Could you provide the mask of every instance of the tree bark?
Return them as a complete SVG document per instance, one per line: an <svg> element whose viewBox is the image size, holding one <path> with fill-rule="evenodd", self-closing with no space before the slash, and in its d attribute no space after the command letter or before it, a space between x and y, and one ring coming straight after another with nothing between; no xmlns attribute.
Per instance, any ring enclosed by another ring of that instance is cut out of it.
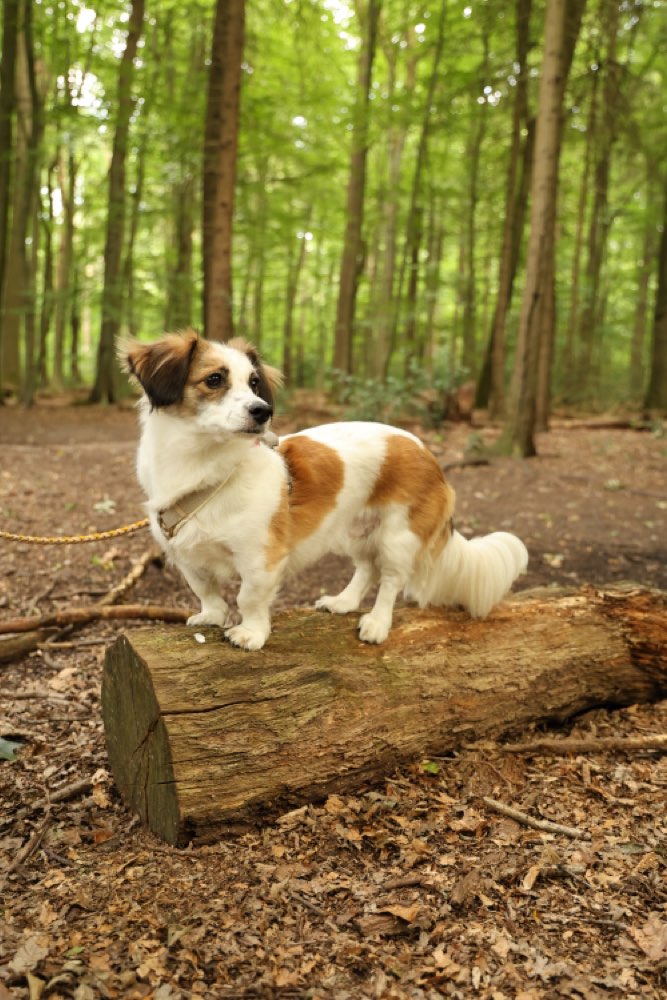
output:
<svg viewBox="0 0 667 1000"><path fill-rule="evenodd" d="M158 836L173 844L215 837L236 825L267 821L279 811L384 778L399 764L427 755L447 753L478 737L493 737L531 722L564 719L597 705L618 706L658 698L667 692L666 594L628 586L606 591L531 591L498 607L486 621L474 621L460 611L400 609L388 642L376 648L359 643L352 620L295 610L279 616L267 648L251 656L224 643L217 629L202 629L207 642L198 643L191 629L147 629L121 636L107 652L102 689L102 709L110 764L121 794Z"/></svg>
<svg viewBox="0 0 667 1000"><path fill-rule="evenodd" d="M663 214L663 223L658 262L658 280L654 320L652 334L650 370L649 382L645 399L645 408L649 411L656 411L664 414L667 413L667 186L666 184Z"/></svg>
<svg viewBox="0 0 667 1000"><path fill-rule="evenodd" d="M526 271L513 373L508 404L508 418L497 449L521 457L536 455L535 440L540 352L550 352L553 335L553 295L555 226L562 127L561 115L565 87L579 31L585 0L548 0L545 17L544 54L539 91L531 196L531 219Z"/></svg>
<svg viewBox="0 0 667 1000"><path fill-rule="evenodd" d="M237 156L240 98L245 27L245 0L217 0L211 54L204 140L203 207L202 235L203 239L204 300L203 305L205 335L210 339L227 340L234 334L232 303L232 235Z"/></svg>
<svg viewBox="0 0 667 1000"><path fill-rule="evenodd" d="M423 229L423 177L426 167L433 124L433 108L444 45L447 6L443 3L440 9L428 86L426 92L411 188L411 194L406 226L405 249L402 257L395 302L390 347L386 362L385 376L387 375L392 353L397 345L406 272L408 276L404 318L405 329L404 352L404 374L408 374L410 361L414 354L416 335L417 292L419 273L419 260Z"/></svg>
<svg viewBox="0 0 667 1000"><path fill-rule="evenodd" d="M368 122L372 69L376 47L377 29L380 10L380 0L368 0L362 45L359 57L357 83L357 95L355 104L346 206L346 224L340 268L338 301L336 313L333 368L350 374L353 368L353 330L357 289L363 263L362 242L367 153L368 149Z"/></svg>
<svg viewBox="0 0 667 1000"><path fill-rule="evenodd" d="M121 319L123 296L121 262L124 241L126 206L126 164L131 116L133 108L132 87L134 75L134 61L143 27L145 0L133 0L129 21L125 48L120 64L118 82L118 111L109 176L108 214L104 256L104 286L102 298L102 322L98 348L96 377L90 398L91 402L114 402L116 398L116 372L115 347Z"/></svg>
<svg viewBox="0 0 667 1000"><path fill-rule="evenodd" d="M579 317L577 379L579 393L584 399L599 389L600 359L600 333L601 277L611 219L608 206L612 151L617 135L619 111L619 92L621 69L616 58L620 13L618 0L605 0L603 7L606 23L606 51L604 64L601 101L602 109L596 138L597 152L593 169L593 202L590 215L587 242L587 257L583 301Z"/></svg>
<svg viewBox="0 0 667 1000"><path fill-rule="evenodd" d="M18 42L19 4L18 0L4 0L2 22L2 50L0 64L0 310L4 297L8 243L7 235L9 231L12 197L14 165L13 146L14 122L16 107L16 94L15 83ZM3 317L0 311L0 406L4 401L4 390L3 344L5 337Z"/></svg>
<svg viewBox="0 0 667 1000"><path fill-rule="evenodd" d="M516 81L512 115L511 140L508 167L503 230L498 282L498 290L490 338L488 364L488 392L481 391L481 377L477 392L476 404L483 405L489 404L489 416L494 420L504 414L505 389L505 325L511 302L524 218L526 197L522 199L522 183L519 179L523 148L532 143L529 130L524 141L522 132L528 117L528 56L530 41L530 27L532 0L517 0L515 29L516 43ZM521 178L527 173L524 168Z"/></svg>
<svg viewBox="0 0 667 1000"><path fill-rule="evenodd" d="M32 27L32 9L30 4L23 4L19 13L15 70L15 96L17 124L15 141L12 218L9 239L9 250L6 263L1 315L2 337L2 369L5 382L17 390L22 384L21 339L25 332L26 314L32 307L34 288L30 287L31 270L27 255L26 238L31 229L37 186L39 152L43 130L42 102L37 88ZM8 150L0 150L0 155L12 155ZM25 359L30 365L34 359L30 356Z"/></svg>

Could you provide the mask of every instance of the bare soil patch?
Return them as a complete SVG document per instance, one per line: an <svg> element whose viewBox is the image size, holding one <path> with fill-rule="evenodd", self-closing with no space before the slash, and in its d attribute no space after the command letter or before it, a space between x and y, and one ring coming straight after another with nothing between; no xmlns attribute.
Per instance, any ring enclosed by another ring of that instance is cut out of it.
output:
<svg viewBox="0 0 667 1000"><path fill-rule="evenodd" d="M444 996L531 1000L664 997L667 984L667 759L658 752L518 755L506 753L501 745L474 745L454 757L390 774L385 784L299 810L264 828L210 847L172 851L139 827L121 804L109 777L98 701L104 649L126 625L96 624L71 634L71 646L49 649L0 668L0 736L22 743L15 761L0 762L0 997L140 997L433 998ZM625 579L667 590L667 439L659 432L571 429L563 421L539 441L540 457L524 463L500 458L489 465L454 467L447 473L458 494L457 526L468 535L503 528L521 535L532 561L520 587L602 584ZM142 516L142 497L133 472L137 422L133 410L41 405L31 412L0 408L0 529L27 534L77 534L128 523ZM86 546L44 548L0 540L0 619L90 603L106 593L150 544L143 533ZM639 736L667 729L667 703L591 712L551 735ZM345 562L331 557L286 585L278 607L310 604L321 593L348 581ZM132 593L132 601L193 608L192 595L172 570L152 564ZM495 430L454 425L422 432L443 465L460 462L475 439L492 440ZM488 810L483 796L497 798L535 816L587 830L582 841L528 828ZM314 421L293 410L276 428L283 432ZM72 784L72 797L48 805L49 796Z"/></svg>

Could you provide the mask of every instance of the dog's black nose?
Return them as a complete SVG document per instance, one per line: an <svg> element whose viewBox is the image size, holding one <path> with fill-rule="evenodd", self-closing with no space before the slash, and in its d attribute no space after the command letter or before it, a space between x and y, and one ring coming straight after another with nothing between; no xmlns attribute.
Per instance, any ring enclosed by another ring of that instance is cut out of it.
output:
<svg viewBox="0 0 667 1000"><path fill-rule="evenodd" d="M254 419L257 424L261 425L267 422L272 415L273 409L269 403L259 399L249 407L249 414Z"/></svg>

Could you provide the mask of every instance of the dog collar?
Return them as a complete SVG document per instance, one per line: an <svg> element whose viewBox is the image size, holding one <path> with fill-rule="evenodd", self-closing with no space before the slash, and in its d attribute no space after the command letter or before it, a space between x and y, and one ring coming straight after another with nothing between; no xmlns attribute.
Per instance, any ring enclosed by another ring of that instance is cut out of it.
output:
<svg viewBox="0 0 667 1000"><path fill-rule="evenodd" d="M160 528L167 539L172 539L182 527L204 507L209 503L211 499L225 487L242 463L241 462L218 484L204 488L184 495L168 507L158 511L157 520ZM258 437L255 442L256 447L262 444L274 449L278 443L278 438L272 431L266 431L262 438Z"/></svg>

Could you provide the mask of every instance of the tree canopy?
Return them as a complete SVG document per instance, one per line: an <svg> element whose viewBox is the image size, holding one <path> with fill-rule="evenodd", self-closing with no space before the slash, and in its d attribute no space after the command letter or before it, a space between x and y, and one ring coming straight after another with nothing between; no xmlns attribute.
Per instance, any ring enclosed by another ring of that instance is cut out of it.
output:
<svg viewBox="0 0 667 1000"><path fill-rule="evenodd" d="M664 51L667 31L662 0L518 0L513 4L424 0L299 0L259 0L245 9L245 32L231 37L241 69L239 109L221 103L220 114L235 135L230 291L232 327L256 343L271 362L285 365L292 385L319 385L336 366L341 380L401 378L442 387L477 381L479 402L504 414L530 265L531 179L539 168L534 140L539 88L552 39L544 25L551 4L566 18L553 227L553 274L547 275L538 335L548 346L542 394L546 421L552 399L576 405L667 404L663 323L654 323L664 206L667 129ZM0 91L0 383L29 402L37 388L99 382L104 350L120 332L145 337L186 325L204 327L204 260L214 276L218 251L201 236L212 220L204 188L207 106L218 47L217 18L233 15L233 0L140 3L115 0L8 0L3 9ZM124 146L123 174L110 183L120 144ZM110 232L115 233L115 272L108 274Z"/></svg>

